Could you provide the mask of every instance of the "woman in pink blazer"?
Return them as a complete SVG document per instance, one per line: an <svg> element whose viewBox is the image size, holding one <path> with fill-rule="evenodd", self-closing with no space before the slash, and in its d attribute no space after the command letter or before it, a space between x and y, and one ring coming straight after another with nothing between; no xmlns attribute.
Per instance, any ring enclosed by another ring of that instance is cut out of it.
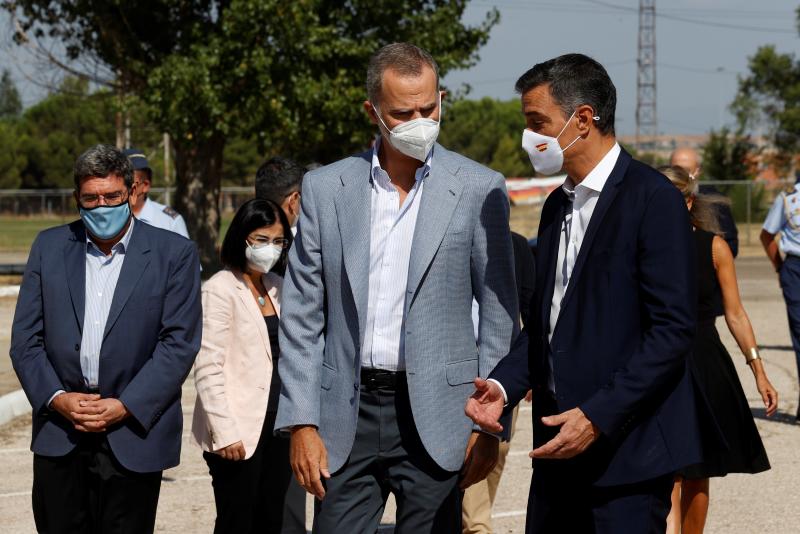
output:
<svg viewBox="0 0 800 534"><path fill-rule="evenodd" d="M234 217L223 241L221 259L225 268L209 279L202 288L203 320L202 345L195 364L195 381L197 392L192 429L195 439L202 448L211 474L217 512L214 533L280 533L284 498L291 478L288 439L272 435L280 389L277 368L279 353L278 330L281 278L292 237L291 230L283 210L271 201L255 199L244 203Z"/></svg>

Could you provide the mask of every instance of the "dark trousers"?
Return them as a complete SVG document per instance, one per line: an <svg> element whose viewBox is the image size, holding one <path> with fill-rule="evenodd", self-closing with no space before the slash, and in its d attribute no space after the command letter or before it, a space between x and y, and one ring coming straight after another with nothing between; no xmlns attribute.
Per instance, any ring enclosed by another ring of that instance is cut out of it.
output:
<svg viewBox="0 0 800 534"><path fill-rule="evenodd" d="M395 387L370 389L362 384L356 435L352 451L346 464L325 482L326 494L322 501L315 501L316 506L313 532L317 534L335 534L350 533L367 534L376 532L389 494L394 493L397 505L395 534L459 533L461 529L460 493L457 486L459 472L444 471L427 454L417 432L412 416L405 380L400 380Z"/></svg>
<svg viewBox="0 0 800 534"><path fill-rule="evenodd" d="M800 377L800 258L793 256L787 256L779 274L780 283L787 309L788 320L793 348L795 352L798 374Z"/></svg>
<svg viewBox="0 0 800 534"><path fill-rule="evenodd" d="M286 498L292 477L289 461L289 441L286 437L274 436L272 431L275 420L275 413L268 413L254 454L245 461L230 461L212 453L203 453L211 474L217 514L214 533L246 534L250 533L269 534L305 534L305 494L291 493L299 506L289 506L293 513L285 514ZM303 512L299 516L300 505Z"/></svg>
<svg viewBox="0 0 800 534"><path fill-rule="evenodd" d="M153 532L161 483L161 471L149 473L135 473L124 468L115 458L104 434L86 434L69 454L59 457L48 457L34 454L32 501L36 530L41 533L121 534L125 533L138 534Z"/></svg>
<svg viewBox="0 0 800 534"><path fill-rule="evenodd" d="M674 476L669 475L645 482L623 486L605 487L593 487L589 484L583 485L577 477L559 475L556 469L543 475L534 468L527 513L526 534L559 534L564 533L587 534L663 534L666 530L666 519L670 509L670 496Z"/></svg>

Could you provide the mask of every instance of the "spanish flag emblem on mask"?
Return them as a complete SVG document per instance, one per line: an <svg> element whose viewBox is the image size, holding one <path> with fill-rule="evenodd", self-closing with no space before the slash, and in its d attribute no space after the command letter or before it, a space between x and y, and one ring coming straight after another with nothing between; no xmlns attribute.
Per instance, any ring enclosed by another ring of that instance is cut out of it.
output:
<svg viewBox="0 0 800 534"><path fill-rule="evenodd" d="M535 148L540 152L544 152L546 149L547 151L548 144L546 143L542 143L535 146Z"/></svg>

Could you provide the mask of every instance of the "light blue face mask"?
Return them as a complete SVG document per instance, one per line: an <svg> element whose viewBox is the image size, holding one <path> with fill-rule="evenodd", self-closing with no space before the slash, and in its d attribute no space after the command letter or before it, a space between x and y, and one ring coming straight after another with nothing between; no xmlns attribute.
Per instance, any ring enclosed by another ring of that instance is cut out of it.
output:
<svg viewBox="0 0 800 534"><path fill-rule="evenodd" d="M117 206L100 206L90 209L79 208L79 212L84 224L91 235L103 240L111 239L119 234L125 226L131 214L129 203L127 201Z"/></svg>

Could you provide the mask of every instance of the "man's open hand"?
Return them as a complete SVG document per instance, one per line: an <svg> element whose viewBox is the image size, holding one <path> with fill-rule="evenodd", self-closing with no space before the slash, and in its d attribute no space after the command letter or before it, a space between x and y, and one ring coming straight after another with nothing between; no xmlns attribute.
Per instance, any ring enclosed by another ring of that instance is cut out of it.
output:
<svg viewBox="0 0 800 534"><path fill-rule="evenodd" d="M555 437L540 447L532 451L529 456L536 459L569 459L585 451L600 435L600 431L585 415L580 408L575 408L560 414L542 418L542 422L547 426L553 427L560 426L560 431Z"/></svg>
<svg viewBox="0 0 800 534"><path fill-rule="evenodd" d="M504 397L500 388L496 383L488 381L479 377L474 380L476 390L473 394L467 401L465 408L465 414L476 424L486 431L496 433L502 432L503 428L499 423L499 419L502 414L505 403Z"/></svg>
<svg viewBox="0 0 800 534"><path fill-rule="evenodd" d="M315 426L297 426L291 430L290 451L290 463L295 477L300 485L309 493L321 501L325 495L325 490L320 477L329 479L331 475L328 469L327 452L324 444Z"/></svg>

